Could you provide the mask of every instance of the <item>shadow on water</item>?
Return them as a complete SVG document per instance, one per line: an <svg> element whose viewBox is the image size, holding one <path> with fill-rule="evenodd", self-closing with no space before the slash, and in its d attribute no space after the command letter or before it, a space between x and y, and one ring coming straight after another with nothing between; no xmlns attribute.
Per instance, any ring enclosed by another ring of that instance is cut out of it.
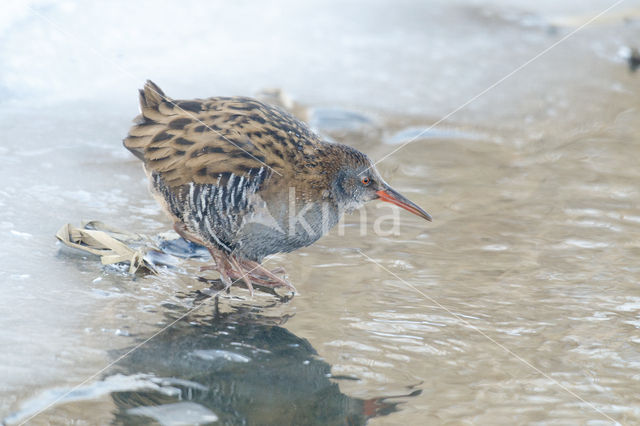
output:
<svg viewBox="0 0 640 426"><path fill-rule="evenodd" d="M139 342L146 342L133 351L134 345L108 354L117 362L101 380L75 388L52 388L25 402L20 409L2 420L3 425L19 424L38 415L47 422L53 418L91 420L96 414L93 407L107 403L108 411L102 414L110 417L112 424L149 424L150 420L162 425L189 424L252 424L359 425L374 417L386 415L398 410L399 404L408 397L418 396L422 390L412 388L407 395L386 396L368 399L353 398L341 392L337 380L359 380L353 377L331 376L331 365L321 359L308 341L283 327L289 316L269 316L265 313L282 302L277 301L268 306L231 305L231 299L211 298L185 315L187 307L169 304L164 305L165 324L174 324L156 335L159 330L139 336ZM202 295L195 292L185 297L198 299Z"/></svg>
<svg viewBox="0 0 640 426"><path fill-rule="evenodd" d="M331 376L331 365L324 361L308 341L292 333L284 327L290 315L275 314L291 297L281 295L271 289L256 286L257 291L265 291L274 296L266 305L254 299L250 303L231 295L217 296L225 287L220 281L201 279L216 296L212 297L200 291L179 295L185 304L163 304L163 324L172 324L164 330L158 328L137 336L138 340L127 347L109 353L110 358L117 361L100 380L72 388L50 388L23 402L19 410L2 419L2 424L11 425L27 421L36 416L48 423L52 419L95 420L95 407L107 408L98 416L108 416L114 424L148 424L152 420L163 425L188 424L257 424L354 425L365 424L368 419L393 413L404 399L421 394L421 390L408 387L408 394L363 399L351 397L341 392L338 382L342 380L359 380L355 377ZM200 256L202 251L180 240L173 240L163 245L157 256L169 254L186 258Z"/></svg>
<svg viewBox="0 0 640 426"><path fill-rule="evenodd" d="M161 423L172 423L172 419L192 418L194 422L202 423L217 419L222 424L364 424L369 418L396 412L399 402L396 398L419 395L420 391L416 390L409 395L376 398L364 400L347 396L340 391L335 379L358 379L331 377L331 365L321 359L308 341L295 335L282 326L287 317L267 317L252 307L241 307L222 313L220 307L223 302L211 301L213 309L205 306L157 336L118 363L115 373L129 376L142 373L165 379L172 392L163 387L157 390L116 391L110 394L116 406L115 422L126 424L146 424L150 416ZM178 309L167 311L167 321L171 322L183 315ZM204 313L205 309L214 312Z"/></svg>

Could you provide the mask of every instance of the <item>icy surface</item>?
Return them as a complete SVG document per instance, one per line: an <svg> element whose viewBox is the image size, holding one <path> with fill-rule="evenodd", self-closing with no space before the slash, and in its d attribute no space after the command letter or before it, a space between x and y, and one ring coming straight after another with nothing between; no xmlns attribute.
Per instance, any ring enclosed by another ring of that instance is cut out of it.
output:
<svg viewBox="0 0 640 426"><path fill-rule="evenodd" d="M131 414L141 416L151 417L163 426L179 426L207 424L218 421L218 417L210 410L198 404L191 402L182 402L178 403L168 404L158 406L138 407L127 410Z"/></svg>
<svg viewBox="0 0 640 426"><path fill-rule="evenodd" d="M640 423L636 396L640 375L639 300L640 212L638 146L640 81L627 62L638 42L640 3L628 0L574 35L573 31L613 3L605 0L516 2L500 0L365 2L326 1L224 2L85 2L36 0L5 2L0 6L0 318L0 418L17 421L34 414L88 378L95 377L35 420L45 425L51 417L65 424L97 417L109 424L117 402L125 406L150 389L175 403L187 386L213 416L238 415L233 421L292 414L284 408L303 393L311 404L316 391L332 394L335 404L328 414L372 417L375 397L413 394L389 418L389 423L548 423L597 423L611 416L621 423ZM372 235L372 221L390 211L370 205L368 234L362 237L357 217L347 218L344 235L334 233L309 248L272 260L285 268L301 293L285 306L264 295L246 303L246 292L235 288L220 308L210 305L179 322L186 328L166 341L166 327L191 304L191 293L205 285L196 278L207 259L182 259L156 277L129 277L125 267L102 267L97 259L59 246L53 236L64 223L95 219L148 237L151 245L172 227L148 192L140 164L120 145L137 111L137 90L148 77L176 98L253 94L277 86L316 113L311 122L334 140L351 144L378 160L399 149L378 165L385 177L435 216L428 226L403 212L400 235ZM127 399L115 402L112 371L93 376L132 348L150 338L134 355L160 341L164 345L130 366ZM198 387L185 384L208 371L190 369L229 356L226 389L208 392L221 381L213 376ZM297 338L271 351L269 368L260 368L265 351L239 352L268 337L281 343L286 330ZM269 325L238 334L246 314L261 309L277 317ZM203 410L190 405L169 405L151 412L156 421ZM479 333L478 329L549 375L543 377ZM152 364L166 385L139 377ZM353 251L354 246L393 272L393 276ZM212 337L229 339L206 348L199 343ZM251 404L257 394L265 397L264 412ZM189 343L192 356L171 358ZM270 371L294 371L281 382ZM590 403L586 404L558 386L554 379ZM228 389L240 390L238 399L227 398Z"/></svg>

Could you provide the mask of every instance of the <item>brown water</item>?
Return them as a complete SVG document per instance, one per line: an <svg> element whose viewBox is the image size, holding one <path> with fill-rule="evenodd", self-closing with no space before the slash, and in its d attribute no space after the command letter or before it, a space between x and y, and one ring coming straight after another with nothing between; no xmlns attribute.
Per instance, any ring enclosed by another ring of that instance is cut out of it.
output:
<svg viewBox="0 0 640 426"><path fill-rule="evenodd" d="M147 192L141 166L118 144L135 110L92 103L61 103L50 106L3 106L1 126L7 140L0 150L3 163L0 205L7 209L0 223L5 239L0 245L7 293L1 297L3 354L0 413L10 425L28 419L35 424L86 422L93 424L146 422L152 417L164 424L213 420L214 413L223 423L372 424L575 424L640 423L640 129L638 76L628 70L617 49L637 39L638 23L614 17L574 37L446 121L430 128L439 119L577 26L566 16L567 27L549 25L556 15L542 11L530 16L497 4L492 14L462 3L452 7L440 5L436 11L473 28L493 28L482 43L451 34L444 23L438 26L462 62L451 77L431 83L431 75L453 73L446 64L419 77L420 57L402 69L387 65L383 72L398 72L407 92L370 102L357 90L318 100L315 91L298 99L311 107L311 122L328 137L353 145L378 160L421 134L378 164L386 180L434 216L430 224L401 211L399 233L385 236L374 233L374 221L392 210L370 204L363 233L357 212L314 246L269 260L268 264L284 266L300 293L285 304L264 293L249 299L246 290L234 288L230 296L194 302L203 259L179 260L177 268L163 270L159 276L130 277L120 268L102 267L97 259L53 245L53 233L64 222L95 219L148 236L151 245L171 226ZM501 42L514 48L472 53L466 44L497 46ZM136 409L176 403L150 415ZM408 24L414 24L411 6L401 12ZM434 47L430 54L446 57L448 49ZM114 365L110 364L143 341L142 345ZM407 35L400 34L397 46L406 46ZM383 8L369 20L384 19Z"/></svg>

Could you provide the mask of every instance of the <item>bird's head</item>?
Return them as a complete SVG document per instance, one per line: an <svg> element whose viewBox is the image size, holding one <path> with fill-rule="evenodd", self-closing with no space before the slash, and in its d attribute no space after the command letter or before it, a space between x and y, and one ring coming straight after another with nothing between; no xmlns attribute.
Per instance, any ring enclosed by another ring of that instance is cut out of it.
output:
<svg viewBox="0 0 640 426"><path fill-rule="evenodd" d="M360 207L366 202L377 199L394 204L426 220L431 221L431 217L427 212L392 188L385 182L371 160L364 154L350 147L342 146L344 159L337 164L333 188L338 202L344 206L345 210L350 211Z"/></svg>

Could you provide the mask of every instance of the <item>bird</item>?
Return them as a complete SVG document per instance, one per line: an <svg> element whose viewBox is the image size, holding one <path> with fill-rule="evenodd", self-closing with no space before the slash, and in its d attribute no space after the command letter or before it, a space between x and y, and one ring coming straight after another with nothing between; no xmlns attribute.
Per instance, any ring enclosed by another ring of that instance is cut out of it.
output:
<svg viewBox="0 0 640 426"><path fill-rule="evenodd" d="M271 288L284 287L296 293L282 268L270 270L261 264L265 257L278 253L287 253L312 244L337 224L342 215L376 199L394 204L428 221L433 220L427 212L388 185L367 155L350 146L324 140L307 125L283 109L249 97L215 97L185 100L173 100L154 83L148 79L139 93L140 112L122 144L142 162L152 194L172 221L174 230L184 239L206 247L215 264L201 268L217 270L227 290L233 283L242 280L253 296L253 284Z"/></svg>

